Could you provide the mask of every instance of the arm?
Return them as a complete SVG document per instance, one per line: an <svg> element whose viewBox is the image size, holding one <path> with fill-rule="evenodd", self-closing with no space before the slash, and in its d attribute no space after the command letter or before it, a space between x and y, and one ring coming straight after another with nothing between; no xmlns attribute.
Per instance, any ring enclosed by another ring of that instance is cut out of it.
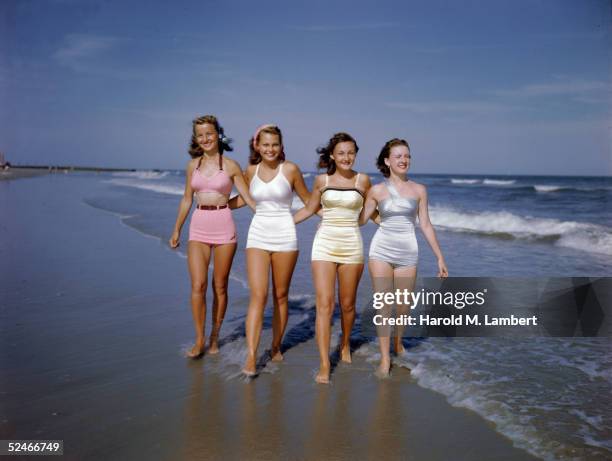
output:
<svg viewBox="0 0 612 461"><path fill-rule="evenodd" d="M427 192L425 186L419 185L419 209L418 214L421 231L422 231L426 239L437 259L439 272L437 273L438 277L443 278L448 277L448 270L438 242L435 231L430 221L428 211L428 201Z"/></svg>
<svg viewBox="0 0 612 461"><path fill-rule="evenodd" d="M291 183L294 190L303 203L307 204L311 196L311 192L309 192L304 180L302 173L298 166L291 162L287 162L289 169ZM321 218L321 210L319 205L316 212Z"/></svg>
<svg viewBox="0 0 612 461"><path fill-rule="evenodd" d="M251 209L255 212L256 203L251 197L247 186L241 170L238 164L232 160L228 159L227 165L228 164L227 168L234 185L242 198Z"/></svg>
<svg viewBox="0 0 612 461"><path fill-rule="evenodd" d="M311 193L309 192L304 180L302 173L297 165L287 161L292 187L293 189L302 201L304 204L308 203Z"/></svg>
<svg viewBox="0 0 612 461"><path fill-rule="evenodd" d="M321 196L321 192L320 188L323 186L323 182L322 175L316 177L313 187L313 190L305 206L294 214L294 222L297 224L303 221L311 216L316 212L320 205Z"/></svg>
<svg viewBox="0 0 612 461"><path fill-rule="evenodd" d="M375 217L379 217L376 210L377 202L376 196L377 192L377 188L372 188L372 185L369 176L365 174L362 174L356 187L363 191L363 195L365 196L365 200L364 205L360 214L359 221L360 226L364 225L370 218L375 211L376 213ZM373 202L368 203L368 199L374 200L374 204Z"/></svg>
<svg viewBox="0 0 612 461"><path fill-rule="evenodd" d="M229 200L228 205L230 209L237 209L243 207L247 204L241 195L236 195ZM247 186L247 188L250 184L249 168L247 168L247 170L243 172L243 177Z"/></svg>
<svg viewBox="0 0 612 461"><path fill-rule="evenodd" d="M180 233L182 228L191 208L193 200L193 190L191 186L191 178L195 165L194 161L190 161L186 169L186 180L184 194L180 202L178 213L174 228L169 243L170 247L174 249L179 246Z"/></svg>
<svg viewBox="0 0 612 461"><path fill-rule="evenodd" d="M359 219L359 225L362 226L367 223L367 222L376 210L377 205L378 203L375 197L377 189L374 187L369 190L365 200L365 202L360 214Z"/></svg>

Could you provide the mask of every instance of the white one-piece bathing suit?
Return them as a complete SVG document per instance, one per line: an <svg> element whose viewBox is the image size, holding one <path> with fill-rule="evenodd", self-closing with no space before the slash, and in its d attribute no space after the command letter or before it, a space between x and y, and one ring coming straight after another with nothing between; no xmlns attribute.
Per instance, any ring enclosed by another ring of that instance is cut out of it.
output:
<svg viewBox="0 0 612 461"><path fill-rule="evenodd" d="M256 248L274 252L296 251L298 249L297 242L296 230L291 211L291 206L293 199L293 191L289 182L282 171L284 163L280 163L278 174L270 181L266 183L258 177L259 163L256 169L255 174L250 183L249 191L251 196L256 201L256 211L249 229L246 248Z"/></svg>

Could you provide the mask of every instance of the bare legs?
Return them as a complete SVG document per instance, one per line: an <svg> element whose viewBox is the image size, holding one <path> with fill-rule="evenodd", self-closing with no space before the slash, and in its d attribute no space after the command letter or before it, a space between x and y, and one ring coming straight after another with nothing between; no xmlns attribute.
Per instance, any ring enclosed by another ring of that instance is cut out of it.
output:
<svg viewBox="0 0 612 461"><path fill-rule="evenodd" d="M372 279L372 288L374 292L385 292L393 289L393 269L391 265L385 262L374 260L369 260L368 264L370 275ZM391 327L387 326L378 326L377 331L381 355L380 363L376 374L383 377L389 375L390 366L391 362L390 357L390 347ZM387 318L391 312L390 306L384 306L380 313Z"/></svg>
<svg viewBox="0 0 612 461"><path fill-rule="evenodd" d="M338 264L326 261L312 261L312 267L313 277L316 294L316 321L315 326L317 343L320 355L320 368L315 380L319 383L329 383L330 367L330 361L329 354L331 334L331 320L334 308L336 273L339 281L339 297L342 313L342 326L341 359L346 362L351 362L350 347L350 335L355 318L355 305L357 286L363 271L363 264Z"/></svg>
<svg viewBox="0 0 612 461"><path fill-rule="evenodd" d="M416 267L403 267L394 269L390 264L382 261L369 260L369 269L372 280L373 290L376 292L382 292L394 289L413 291L415 286L417 269ZM402 344L403 326L397 326L393 335L390 327L378 327L379 344L381 353L381 360L377 371L377 375L383 377L388 376L391 364L390 355L390 342L391 336L394 336L394 345L396 354L401 354L405 351ZM411 307L403 304L397 307L397 315L407 314ZM391 311L391 306L383 308L381 313L386 316L390 315Z"/></svg>
<svg viewBox="0 0 612 461"><path fill-rule="evenodd" d="M293 273L298 257L298 251L293 252L276 252L271 254L274 304L273 323L273 337L271 349L272 361L281 361L283 358L280 348L288 320L288 303L289 287Z"/></svg>
<svg viewBox="0 0 612 461"><path fill-rule="evenodd" d="M214 253L213 284L213 321L209 344L209 353L213 354L218 353L218 337L227 307L228 300L227 291L227 285L231 267L236 250L237 245L235 243L215 246L213 251Z"/></svg>
<svg viewBox="0 0 612 461"><path fill-rule="evenodd" d="M201 356L204 352L205 346L206 294L208 279L208 270L212 254L214 258L213 283L213 310L212 331L210 336L209 353L218 353L218 336L227 306L227 282L231 266L236 249L236 244L225 244L212 247L205 243L190 241L188 245L188 264L191 280L191 300L192 312L197 341L187 356L194 358Z"/></svg>
<svg viewBox="0 0 612 461"><path fill-rule="evenodd" d="M320 359L320 366L319 371L315 379L319 383L329 383L330 365L329 351L330 345L330 336L331 330L330 325L333 312L334 302L334 292L336 269L336 264L332 262L322 261L312 261L312 270L316 296L316 316L315 325L316 341L319 349Z"/></svg>
<svg viewBox="0 0 612 461"><path fill-rule="evenodd" d="M393 277L395 289L399 289L403 292L405 289L409 292L413 292L416 284L417 266L411 267L402 267L394 269ZM399 355L403 354L404 350L402 339L405 326L400 325L396 327L394 339L394 345L396 354ZM397 315L409 314L410 309L410 305L405 304L397 305Z"/></svg>
<svg viewBox="0 0 612 461"><path fill-rule="evenodd" d="M338 278L339 300L341 309L342 329L341 356L341 360L351 364L350 341L350 337L355 318L355 309L357 288L364 268L364 264L342 264L337 267Z"/></svg>
<svg viewBox="0 0 612 461"><path fill-rule="evenodd" d="M272 269L273 294L274 311L273 316L273 338L271 350L272 359L276 361L283 360L280 348L287 322L288 314L288 290L298 255L298 251L284 252L271 252L254 248L246 249L247 257L247 268L250 291L250 299L246 322L247 356L243 371L246 375L252 375L256 373L256 359L263 321L263 314L267 300L270 268Z"/></svg>

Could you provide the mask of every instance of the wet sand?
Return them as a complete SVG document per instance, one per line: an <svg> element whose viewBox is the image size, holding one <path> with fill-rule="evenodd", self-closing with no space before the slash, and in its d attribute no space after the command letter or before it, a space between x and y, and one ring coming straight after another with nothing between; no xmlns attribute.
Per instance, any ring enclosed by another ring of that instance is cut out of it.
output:
<svg viewBox="0 0 612 461"><path fill-rule="evenodd" d="M247 298L230 294L230 305L222 332L222 353L191 362L181 355L193 338L186 262L154 239L121 225L118 217L87 206L83 201L94 181L84 176L28 178L18 182L0 184L0 215L9 217L0 225L0 345L1 439L64 439L64 459L403 459L426 460L534 459L471 411L450 406L443 396L415 385L406 369L396 367L390 379L379 381L373 374L375 365L356 353L352 365L339 364L334 370L331 386L316 385L312 380L319 360L314 339L314 312L306 311L289 322L284 363L268 363L256 379L246 380L239 375L244 353L243 321ZM270 332L266 329L260 351L269 343Z"/></svg>

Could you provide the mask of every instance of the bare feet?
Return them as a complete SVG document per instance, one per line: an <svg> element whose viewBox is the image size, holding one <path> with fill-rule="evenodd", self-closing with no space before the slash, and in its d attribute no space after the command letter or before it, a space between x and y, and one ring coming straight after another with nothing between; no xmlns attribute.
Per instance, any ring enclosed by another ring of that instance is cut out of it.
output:
<svg viewBox="0 0 612 461"><path fill-rule="evenodd" d="M272 362L279 362L283 361L284 358L280 350L280 348L276 348L272 347L270 353Z"/></svg>
<svg viewBox="0 0 612 461"><path fill-rule="evenodd" d="M390 375L390 361L386 360L381 360L381 362L375 373L376 376L381 379L388 378Z"/></svg>
<svg viewBox="0 0 612 461"><path fill-rule="evenodd" d="M350 348L350 346L346 346L341 349L341 360L346 363L352 363L351 353Z"/></svg>
<svg viewBox="0 0 612 461"><path fill-rule="evenodd" d="M247 354L247 358L245 362L245 364L242 370L243 374L250 377L255 375L256 373L256 357L249 354Z"/></svg>
<svg viewBox="0 0 612 461"><path fill-rule="evenodd" d="M315 381L320 384L329 384L330 380L329 378L330 374L330 369L329 364L325 364L327 365L321 365L319 371L315 377Z"/></svg>
<svg viewBox="0 0 612 461"><path fill-rule="evenodd" d="M209 339L209 344L208 353L211 354L215 354L219 353L218 339L218 335L212 335L212 333Z"/></svg>
<svg viewBox="0 0 612 461"><path fill-rule="evenodd" d="M204 338L198 338L193 346L190 351L186 354L189 358L193 359L197 359L203 356L204 354L205 349Z"/></svg>

